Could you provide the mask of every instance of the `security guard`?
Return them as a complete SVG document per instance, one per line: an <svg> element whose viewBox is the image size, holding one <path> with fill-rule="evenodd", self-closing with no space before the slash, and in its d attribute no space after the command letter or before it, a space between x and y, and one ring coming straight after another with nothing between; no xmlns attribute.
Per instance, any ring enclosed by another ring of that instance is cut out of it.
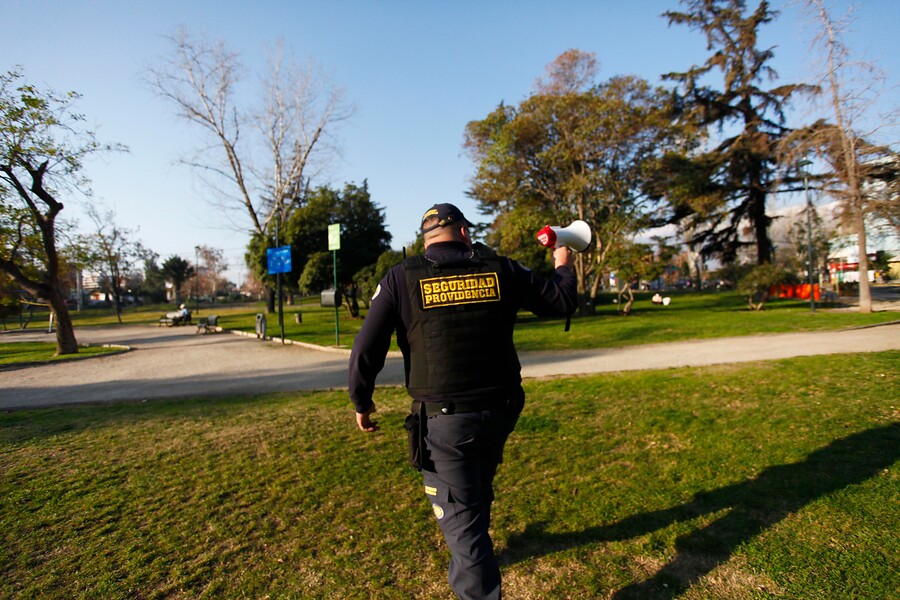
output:
<svg viewBox="0 0 900 600"><path fill-rule="evenodd" d="M578 303L571 251L563 246L553 252L555 275L550 281L470 240L469 223L453 204L436 204L423 215L421 226L426 254L408 258L386 275L375 291L367 316L353 346L349 366L349 391L356 410L359 429L370 432L379 429L371 417L376 410L372 397L394 330L404 358L407 390L414 400L408 422L411 464L423 472L425 492L452 555L449 570L449 584L460 599L500 598L500 573L488 532L495 474L507 439L524 405L519 362L513 343L513 327L520 307L541 316L566 316L573 313Z"/></svg>

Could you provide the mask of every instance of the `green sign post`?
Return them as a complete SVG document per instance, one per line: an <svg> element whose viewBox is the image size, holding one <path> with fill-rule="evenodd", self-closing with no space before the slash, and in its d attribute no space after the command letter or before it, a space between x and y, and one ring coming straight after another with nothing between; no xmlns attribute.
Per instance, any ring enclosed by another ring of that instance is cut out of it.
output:
<svg viewBox="0 0 900 600"><path fill-rule="evenodd" d="M328 227L328 249L333 252L333 269L335 298L339 297L337 293L338 287L336 260L336 254L340 247L340 224L330 224ZM335 303L335 346L339 346L339 303Z"/></svg>

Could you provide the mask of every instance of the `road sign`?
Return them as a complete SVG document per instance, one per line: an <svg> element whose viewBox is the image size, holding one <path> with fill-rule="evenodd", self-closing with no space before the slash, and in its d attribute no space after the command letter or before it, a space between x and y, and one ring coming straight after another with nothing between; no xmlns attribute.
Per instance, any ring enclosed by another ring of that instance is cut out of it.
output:
<svg viewBox="0 0 900 600"><path fill-rule="evenodd" d="M340 232L341 224L332 224L328 226L328 250L332 251L340 249Z"/></svg>
<svg viewBox="0 0 900 600"><path fill-rule="evenodd" d="M267 248L267 262L269 274L288 273L292 271L291 254L291 246L284 246L276 248Z"/></svg>

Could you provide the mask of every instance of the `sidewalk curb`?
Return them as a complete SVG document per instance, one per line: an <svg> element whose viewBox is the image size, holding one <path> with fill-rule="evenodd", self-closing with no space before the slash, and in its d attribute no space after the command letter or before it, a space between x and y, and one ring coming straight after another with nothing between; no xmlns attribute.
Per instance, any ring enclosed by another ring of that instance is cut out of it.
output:
<svg viewBox="0 0 900 600"><path fill-rule="evenodd" d="M341 354L349 356L352 351L348 348L324 346L278 337L267 336L259 341L272 342L280 342L284 345L296 345L307 349L330 353ZM244 337L260 339L258 334L237 330L228 330L217 327L217 331L238 335ZM400 356L400 352L396 352L396 356Z"/></svg>
<svg viewBox="0 0 900 600"><path fill-rule="evenodd" d="M260 341L275 342L281 342L285 345L294 345L316 351L338 354L349 356L352 349L329 346L323 346L300 341L277 337L267 337ZM859 330L875 328L900 324L900 320L888 322L848 327L834 330L808 331L791 333L823 333L829 331L835 332ZM252 338L259 338L258 334L237 330L227 330L220 327L216 331ZM403 358L402 351L396 350L387 352L386 358ZM520 351L519 355L538 354L545 351ZM782 335L778 333L757 334L758 335ZM643 344L638 344L630 347L639 348ZM697 341L699 340L684 340L686 342ZM598 352L605 348L597 348Z"/></svg>
<svg viewBox="0 0 900 600"><path fill-rule="evenodd" d="M837 331L846 331L867 329L880 327L900 324L900 320L895 320L897 321L892 321L867 325L861 325L852 327L848 327Z"/></svg>

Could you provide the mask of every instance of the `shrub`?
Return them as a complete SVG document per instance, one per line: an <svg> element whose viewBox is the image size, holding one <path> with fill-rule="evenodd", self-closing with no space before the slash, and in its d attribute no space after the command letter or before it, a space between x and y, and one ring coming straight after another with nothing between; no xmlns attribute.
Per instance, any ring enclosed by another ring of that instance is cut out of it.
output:
<svg viewBox="0 0 900 600"><path fill-rule="evenodd" d="M771 264L765 264L747 268L743 274L738 278L736 288L738 292L747 297L748 305L751 310L761 310L769 296L769 289L774 286L788 281L791 275L782 268Z"/></svg>

